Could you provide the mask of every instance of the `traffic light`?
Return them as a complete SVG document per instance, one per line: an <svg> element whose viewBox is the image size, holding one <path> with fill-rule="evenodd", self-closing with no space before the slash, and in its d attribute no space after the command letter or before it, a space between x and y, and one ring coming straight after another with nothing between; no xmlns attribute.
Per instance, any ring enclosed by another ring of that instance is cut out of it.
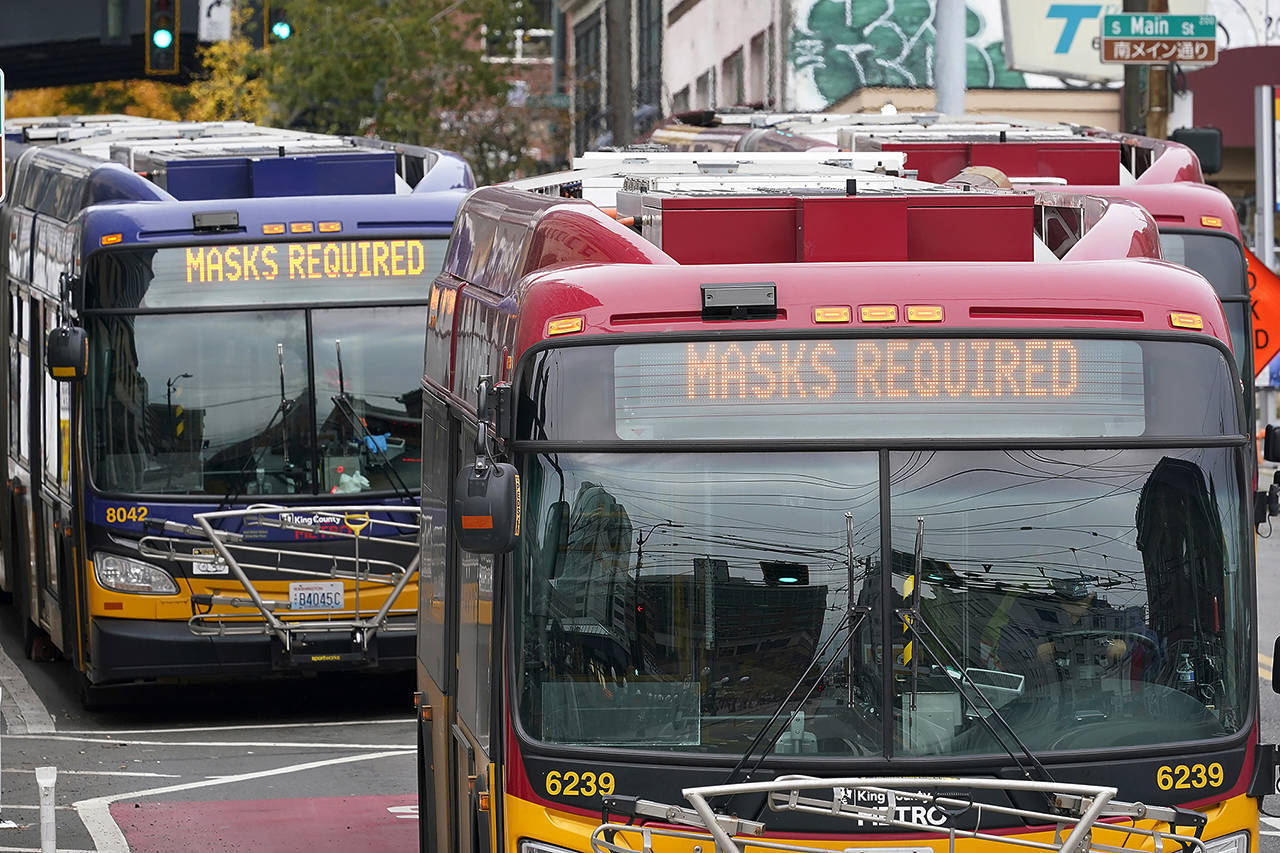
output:
<svg viewBox="0 0 1280 853"><path fill-rule="evenodd" d="M285 10L277 5L269 7L269 31L271 36L274 40L281 41L288 39L292 34L292 28L285 14Z"/></svg>
<svg viewBox="0 0 1280 853"><path fill-rule="evenodd" d="M179 0L147 0L145 43L145 73L156 75L175 74L179 73L178 16Z"/></svg>

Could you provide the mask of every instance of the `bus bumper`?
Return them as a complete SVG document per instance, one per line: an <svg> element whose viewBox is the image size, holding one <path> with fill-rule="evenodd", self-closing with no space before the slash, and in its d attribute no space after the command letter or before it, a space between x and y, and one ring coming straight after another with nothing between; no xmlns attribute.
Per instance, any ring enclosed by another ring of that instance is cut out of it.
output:
<svg viewBox="0 0 1280 853"><path fill-rule="evenodd" d="M409 671L415 666L416 632L402 629L414 624L415 616L389 618L401 630L379 632L370 640L367 653L359 652L345 632L323 637L311 637L307 647L286 655L279 640L269 635L196 636L184 622L127 620L100 617L93 620L87 676L93 684L153 679L269 677L309 671L359 670L380 672Z"/></svg>

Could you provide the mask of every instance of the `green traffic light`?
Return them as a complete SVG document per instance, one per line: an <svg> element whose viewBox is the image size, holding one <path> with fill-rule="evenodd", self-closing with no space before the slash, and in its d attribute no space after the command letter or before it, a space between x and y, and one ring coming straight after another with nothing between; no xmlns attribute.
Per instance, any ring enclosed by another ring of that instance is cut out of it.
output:
<svg viewBox="0 0 1280 853"><path fill-rule="evenodd" d="M273 35L282 40L288 39L291 35L292 30L290 24L285 21L277 21L272 26L271 31Z"/></svg>
<svg viewBox="0 0 1280 853"><path fill-rule="evenodd" d="M155 47L163 50L169 48L173 42L173 33L167 29L161 28L154 31L152 37L152 41Z"/></svg>

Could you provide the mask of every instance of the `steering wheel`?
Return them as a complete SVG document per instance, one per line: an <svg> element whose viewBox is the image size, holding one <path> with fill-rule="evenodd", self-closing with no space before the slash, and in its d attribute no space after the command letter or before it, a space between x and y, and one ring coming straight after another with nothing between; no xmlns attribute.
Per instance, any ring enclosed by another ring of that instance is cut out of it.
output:
<svg viewBox="0 0 1280 853"><path fill-rule="evenodd" d="M1121 639L1125 640L1127 645L1132 641L1145 646L1153 652L1158 652L1159 648L1157 642L1147 635L1129 630L1112 630L1101 628L1095 629L1082 629L1060 632L1054 635L1051 639L1066 638L1096 638L1102 641ZM1130 653L1127 649L1126 655Z"/></svg>

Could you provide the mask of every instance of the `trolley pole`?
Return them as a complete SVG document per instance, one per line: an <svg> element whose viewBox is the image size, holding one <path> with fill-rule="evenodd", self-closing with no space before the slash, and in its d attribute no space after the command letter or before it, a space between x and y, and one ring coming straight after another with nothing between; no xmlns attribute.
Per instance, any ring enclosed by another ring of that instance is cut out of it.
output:
<svg viewBox="0 0 1280 853"><path fill-rule="evenodd" d="M965 30L966 6L964 0L938 0L936 10L936 54L934 77L937 111L944 115L962 115L965 110L965 97L967 85Z"/></svg>

